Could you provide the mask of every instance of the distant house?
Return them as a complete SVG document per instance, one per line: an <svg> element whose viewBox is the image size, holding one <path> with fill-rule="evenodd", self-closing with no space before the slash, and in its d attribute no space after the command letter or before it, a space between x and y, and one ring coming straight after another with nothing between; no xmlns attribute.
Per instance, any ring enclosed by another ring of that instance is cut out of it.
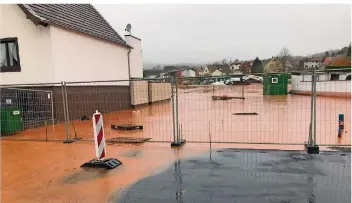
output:
<svg viewBox="0 0 352 203"><path fill-rule="evenodd" d="M290 68L291 70L293 66L291 64L289 60L288 59L285 63L284 68L285 66L285 72L289 72Z"/></svg>
<svg viewBox="0 0 352 203"><path fill-rule="evenodd" d="M162 70L158 69L150 69L148 70L143 70L143 78L157 78L162 72Z"/></svg>
<svg viewBox="0 0 352 203"><path fill-rule="evenodd" d="M284 71L284 67L282 63L275 57L274 57L270 59L264 64L263 72L264 70L264 73L269 73L282 72Z"/></svg>
<svg viewBox="0 0 352 203"><path fill-rule="evenodd" d="M183 67L179 67L174 70L162 73L163 78L164 77L168 77L174 75L176 75L178 77L194 77L196 76L196 72L195 69L194 69L190 67L185 66Z"/></svg>
<svg viewBox="0 0 352 203"><path fill-rule="evenodd" d="M351 69L351 58L349 56L343 55L338 55L331 59L330 61L325 67L325 69Z"/></svg>
<svg viewBox="0 0 352 203"><path fill-rule="evenodd" d="M231 67L229 67L232 73L239 72L241 72L241 70L240 70L242 65L240 61L237 59L229 66Z"/></svg>
<svg viewBox="0 0 352 203"><path fill-rule="evenodd" d="M326 67L331 61L334 57L326 57L322 62L319 68L319 70L325 70Z"/></svg>
<svg viewBox="0 0 352 203"><path fill-rule="evenodd" d="M164 66L163 71L164 73L176 70L177 68L177 66Z"/></svg>
<svg viewBox="0 0 352 203"><path fill-rule="evenodd" d="M307 70L315 68L318 69L321 64L321 59L317 58L305 58L303 61L303 66L304 70Z"/></svg>
<svg viewBox="0 0 352 203"><path fill-rule="evenodd" d="M212 65L208 65L204 67L204 70L203 75L206 76L216 76L231 75L232 71L230 69L228 65L224 64L214 64Z"/></svg>

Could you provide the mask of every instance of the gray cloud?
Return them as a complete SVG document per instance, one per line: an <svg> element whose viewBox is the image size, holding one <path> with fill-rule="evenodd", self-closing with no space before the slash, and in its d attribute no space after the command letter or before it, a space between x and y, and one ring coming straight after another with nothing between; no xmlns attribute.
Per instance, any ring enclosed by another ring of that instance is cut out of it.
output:
<svg viewBox="0 0 352 203"><path fill-rule="evenodd" d="M349 44L351 40L351 8L349 4L341 5L221 5L157 5L117 4L115 5L94 5L117 31L121 35L125 34L124 28L127 23L132 23L132 34L142 39L143 53L144 62L173 63L202 63L227 58L252 59L257 56L261 58L270 57L277 54L283 46L287 46L293 55L305 55L310 53L321 52L326 50L340 48Z"/></svg>

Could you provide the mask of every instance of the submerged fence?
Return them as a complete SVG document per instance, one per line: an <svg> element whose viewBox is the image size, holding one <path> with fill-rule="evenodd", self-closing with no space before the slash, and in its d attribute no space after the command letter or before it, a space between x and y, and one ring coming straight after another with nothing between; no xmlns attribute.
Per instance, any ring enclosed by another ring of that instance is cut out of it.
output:
<svg viewBox="0 0 352 203"><path fill-rule="evenodd" d="M10 85L1 86L1 135L9 139L69 140L81 139L86 140L93 140L93 134L91 116L97 109L104 115L104 128L106 140L120 142L142 142L146 141L165 142L179 142L184 139L188 142L240 143L249 144L281 144L300 145L313 141L320 145L350 145L350 98L341 98L320 96L318 92L316 97L305 96L296 91L292 91L292 85L288 84L288 91L293 94L273 95L267 94L263 95L263 90L266 82L263 78L255 80L243 80L241 76L219 77L170 78L103 81L66 82L47 84ZM296 78L294 82L295 89L299 81L299 87L305 89L311 89L313 82L301 81ZM338 118L340 114L344 114L344 125L338 137L339 122ZM6 115L2 112L16 111L20 111L20 115ZM313 123L310 116L314 114L314 108L316 113ZM311 104L314 98L316 98L316 105ZM316 132L312 131L315 124ZM269 91L277 92L275 88Z"/></svg>

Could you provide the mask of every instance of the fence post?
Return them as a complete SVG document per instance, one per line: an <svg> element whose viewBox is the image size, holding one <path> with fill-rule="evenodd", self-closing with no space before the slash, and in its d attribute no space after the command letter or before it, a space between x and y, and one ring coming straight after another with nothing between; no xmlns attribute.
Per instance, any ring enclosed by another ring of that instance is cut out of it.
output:
<svg viewBox="0 0 352 203"><path fill-rule="evenodd" d="M242 86L242 98L244 98L244 81L242 77L244 76L242 76L240 80L241 80Z"/></svg>
<svg viewBox="0 0 352 203"><path fill-rule="evenodd" d="M68 115L67 104L66 99L67 101L66 89L66 85L65 81L62 81L61 84L62 95L64 112L65 124L66 140L62 143L70 143L74 142L70 140L70 137L69 132L70 134L69 127L69 120Z"/></svg>
<svg viewBox="0 0 352 203"><path fill-rule="evenodd" d="M172 148L174 146L180 147L178 146L182 146L185 142L185 141L183 138L181 141L180 136L180 125L178 117L178 87L176 75L173 75L172 78L173 83L177 82L176 83L175 85L176 89L176 98L174 97L176 101L175 102L175 109L174 118L175 122L174 123L174 127L177 128L173 130L177 132L175 133L174 133L176 137L172 143L171 144Z"/></svg>
<svg viewBox="0 0 352 203"><path fill-rule="evenodd" d="M318 154L319 152L319 147L316 143L316 69L313 68L312 74L312 78L311 83L312 83L311 92L311 114L310 123L309 138L309 142L307 146L306 144L306 149L309 154Z"/></svg>
<svg viewBox="0 0 352 203"><path fill-rule="evenodd" d="M53 131L55 131L55 126L54 111L54 105L53 98L53 94L52 90L50 94L51 100L51 109L52 123Z"/></svg>
<svg viewBox="0 0 352 203"><path fill-rule="evenodd" d="M179 139L179 129L180 131L179 127L179 123L178 110L178 95L179 97L178 92L178 83L177 78L175 75L175 79L176 95L176 104L175 102L176 106L176 115L177 131L178 133L177 142L181 141Z"/></svg>
<svg viewBox="0 0 352 203"><path fill-rule="evenodd" d="M316 69L313 69L313 73L314 77L313 76L314 81L313 82L314 92L313 96L314 100L314 105L312 106L314 106L313 110L314 116L314 134L313 143L315 147L316 145L316 81L317 77L316 73Z"/></svg>
<svg viewBox="0 0 352 203"><path fill-rule="evenodd" d="M174 140L172 141L176 143L176 134L175 121L176 123L175 116L175 107L174 102L175 104L174 99L174 77L171 77L171 82L170 80L171 86L171 96L172 112L173 128L173 134Z"/></svg>

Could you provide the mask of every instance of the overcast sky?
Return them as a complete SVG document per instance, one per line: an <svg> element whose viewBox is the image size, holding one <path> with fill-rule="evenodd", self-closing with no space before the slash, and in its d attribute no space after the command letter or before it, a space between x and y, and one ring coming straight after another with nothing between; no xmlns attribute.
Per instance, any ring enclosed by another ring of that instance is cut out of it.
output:
<svg viewBox="0 0 352 203"><path fill-rule="evenodd" d="M124 29L127 23L132 23L132 34L142 39L143 58L144 62L165 63L201 63L210 62L224 58L230 58L243 60L252 59L257 56L261 58L267 58L278 54L282 47L286 46L293 55L302 55L340 48L349 44L351 40L351 5L340 5L219 5L135 5L115 4L117 5L94 5L97 8L122 37L125 33Z"/></svg>

